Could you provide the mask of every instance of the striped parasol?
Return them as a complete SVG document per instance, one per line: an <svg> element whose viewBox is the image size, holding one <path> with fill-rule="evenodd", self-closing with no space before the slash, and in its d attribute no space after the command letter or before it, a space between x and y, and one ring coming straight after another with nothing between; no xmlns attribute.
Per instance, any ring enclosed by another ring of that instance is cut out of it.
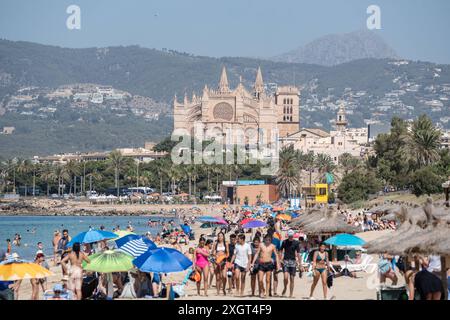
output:
<svg viewBox="0 0 450 320"><path fill-rule="evenodd" d="M118 250L126 253L134 257L137 257L146 252L150 249L156 249L157 247L154 243L150 241L148 242L145 241L142 238L133 240L127 242L118 249Z"/></svg>

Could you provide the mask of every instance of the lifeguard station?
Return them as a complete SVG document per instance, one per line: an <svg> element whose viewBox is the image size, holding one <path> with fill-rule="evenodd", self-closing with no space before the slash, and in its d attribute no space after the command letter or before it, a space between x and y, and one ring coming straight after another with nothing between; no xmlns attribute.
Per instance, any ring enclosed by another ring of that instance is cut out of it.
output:
<svg viewBox="0 0 450 320"><path fill-rule="evenodd" d="M304 193L305 201L305 207L311 207L317 204L327 204L329 199L328 194L328 185L326 184L316 184L313 186L303 187L302 190L303 195Z"/></svg>

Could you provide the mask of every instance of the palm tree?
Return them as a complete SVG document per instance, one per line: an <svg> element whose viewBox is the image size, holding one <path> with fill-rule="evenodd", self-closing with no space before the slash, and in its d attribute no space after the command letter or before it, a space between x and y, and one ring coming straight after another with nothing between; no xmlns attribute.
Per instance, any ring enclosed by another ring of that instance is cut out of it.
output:
<svg viewBox="0 0 450 320"><path fill-rule="evenodd" d="M98 171L97 169L94 169L85 176L89 179L89 192L92 193L93 189L93 181L98 181L102 180L103 177L102 176Z"/></svg>
<svg viewBox="0 0 450 320"><path fill-rule="evenodd" d="M315 168L316 163L315 160L315 156L313 152L310 152L305 154L301 153L298 154L298 160L300 164L300 167L307 171L309 174L309 186L313 185L312 184L312 173Z"/></svg>
<svg viewBox="0 0 450 320"><path fill-rule="evenodd" d="M72 185L73 187L73 193L76 194L76 190L77 178L80 174L80 165L78 162L74 161L69 161L66 165L66 170L70 177L69 192L70 193L72 193Z"/></svg>
<svg viewBox="0 0 450 320"><path fill-rule="evenodd" d="M297 153L294 149L292 144L291 145L282 149L279 155L279 168L276 177L276 181L278 188L284 196L288 196L292 194L294 190L298 190L301 182L300 167L298 160Z"/></svg>
<svg viewBox="0 0 450 320"><path fill-rule="evenodd" d="M65 181L67 181L71 179L70 173L68 171L65 166L61 165L59 165L53 170L55 170L55 174L58 179L58 196L61 196L61 190L64 194L64 190L62 190L62 185L63 185Z"/></svg>
<svg viewBox="0 0 450 320"><path fill-rule="evenodd" d="M25 196L27 196L28 192L29 174L32 170L32 164L30 160L24 159L17 159L17 171L21 176L25 185Z"/></svg>
<svg viewBox="0 0 450 320"><path fill-rule="evenodd" d="M44 164L44 165L40 167L39 172L40 177L46 184L46 191L47 197L49 196L50 182L50 181L54 181L57 177L56 173L53 166L49 164Z"/></svg>
<svg viewBox="0 0 450 320"><path fill-rule="evenodd" d="M346 175L351 171L352 171L361 165L361 160L356 157L355 157L348 153L345 153L340 156L339 155L338 163L341 168L342 168L344 176L345 175Z"/></svg>
<svg viewBox="0 0 450 320"><path fill-rule="evenodd" d="M419 168L429 165L438 160L439 160L439 151L441 131L434 126L430 118L425 115L421 115L418 119L414 121L406 142L407 153L417 166Z"/></svg>
<svg viewBox="0 0 450 320"><path fill-rule="evenodd" d="M336 166L331 157L331 156L324 154L319 154L316 156L315 163L316 167L318 170L318 177L321 183L322 182L326 182L326 174L332 174L336 168Z"/></svg>
<svg viewBox="0 0 450 320"><path fill-rule="evenodd" d="M126 160L123 156L120 151L116 150L114 150L109 154L108 158L109 168L114 170L115 180L115 186L117 190L117 197L121 196L120 195L120 182L119 184L120 171L125 165L127 161Z"/></svg>

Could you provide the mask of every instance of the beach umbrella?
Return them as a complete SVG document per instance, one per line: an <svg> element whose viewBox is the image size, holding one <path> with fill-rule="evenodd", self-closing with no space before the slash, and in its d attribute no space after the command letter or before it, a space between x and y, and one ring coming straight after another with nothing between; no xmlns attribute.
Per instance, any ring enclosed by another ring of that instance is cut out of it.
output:
<svg viewBox="0 0 450 320"><path fill-rule="evenodd" d="M268 204L265 204L261 206L261 208L266 209L272 209L272 206Z"/></svg>
<svg viewBox="0 0 450 320"><path fill-rule="evenodd" d="M78 234L74 237L72 239L68 244L67 246L69 247L73 246L73 244L77 242L82 244L86 244L93 243L104 240L116 238L116 234L112 232L100 230L88 230L90 231L83 232Z"/></svg>
<svg viewBox="0 0 450 320"><path fill-rule="evenodd" d="M48 277L54 274L50 271L36 263L20 260L7 260L0 263L0 281L13 281L27 279L40 279Z"/></svg>
<svg viewBox="0 0 450 320"><path fill-rule="evenodd" d="M307 234L314 234L316 235L321 234L325 234L350 233L354 233L358 230L346 222L343 216L337 215L339 213L328 210L325 216L315 221L305 225L302 228L303 232Z"/></svg>
<svg viewBox="0 0 450 320"><path fill-rule="evenodd" d="M119 230L114 232L116 236L114 240L121 238L128 235L136 235L135 233L127 230Z"/></svg>
<svg viewBox="0 0 450 320"><path fill-rule="evenodd" d="M282 207L274 207L273 206L272 211L276 211L274 212L279 211L284 211L284 208Z"/></svg>
<svg viewBox="0 0 450 320"><path fill-rule="evenodd" d="M133 257L130 255L125 253L118 250L108 250L103 252L94 254L88 257L90 261L88 264L84 260L82 264L84 270L93 271L102 273L123 272L128 271L133 268Z"/></svg>
<svg viewBox="0 0 450 320"><path fill-rule="evenodd" d="M243 228L246 229L257 228L266 227L267 225L268 224L264 222L259 220L252 220L242 225Z"/></svg>
<svg viewBox="0 0 450 320"><path fill-rule="evenodd" d="M362 239L354 235L350 234L342 233L344 234L339 234L332 237L326 240L325 243L329 245L340 246L344 247L361 246L365 244L366 242Z"/></svg>
<svg viewBox="0 0 450 320"><path fill-rule="evenodd" d="M218 222L218 219L214 217L210 216L203 216L196 219L201 222L211 222L215 223Z"/></svg>
<svg viewBox="0 0 450 320"><path fill-rule="evenodd" d="M191 227L185 224L179 226L181 227L181 228L185 234L190 234L191 232Z"/></svg>
<svg viewBox="0 0 450 320"><path fill-rule="evenodd" d="M140 239L142 237L136 234L130 233L114 240L117 246L118 247L120 248L122 246L126 243L132 240Z"/></svg>
<svg viewBox="0 0 450 320"><path fill-rule="evenodd" d="M276 216L277 218L281 220L288 221L292 220L292 217L290 215L286 214L280 214Z"/></svg>
<svg viewBox="0 0 450 320"><path fill-rule="evenodd" d="M257 219L251 218L245 218L247 219L243 219L240 223L242 225L243 225L251 221L255 221Z"/></svg>
<svg viewBox="0 0 450 320"><path fill-rule="evenodd" d="M218 218L217 216L216 220L217 218L217 222L215 222L215 223L223 225L228 225L228 222L222 218Z"/></svg>
<svg viewBox="0 0 450 320"><path fill-rule="evenodd" d="M185 270L192 266L192 262L182 253L175 249L163 247L152 250L150 250L133 260L133 264L140 270L143 272L152 272L163 273L180 272Z"/></svg>
<svg viewBox="0 0 450 320"><path fill-rule="evenodd" d="M200 224L200 228L205 229L211 228L215 228L223 226L224 225L216 223L210 222L206 222L201 225Z"/></svg>
<svg viewBox="0 0 450 320"><path fill-rule="evenodd" d="M144 237L140 237L140 238L132 240L129 241L121 245L118 250L126 253L134 257L137 257L146 252L150 249L155 249L157 248L156 244L152 241Z"/></svg>
<svg viewBox="0 0 450 320"><path fill-rule="evenodd" d="M252 210L252 206L246 205L244 205L240 208L247 210Z"/></svg>

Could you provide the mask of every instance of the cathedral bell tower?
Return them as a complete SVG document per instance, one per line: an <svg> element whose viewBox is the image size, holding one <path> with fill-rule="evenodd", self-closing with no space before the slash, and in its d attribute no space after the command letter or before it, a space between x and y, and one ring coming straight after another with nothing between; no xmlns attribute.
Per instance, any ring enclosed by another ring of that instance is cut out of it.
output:
<svg viewBox="0 0 450 320"><path fill-rule="evenodd" d="M341 104L338 111L336 121L336 130L341 132L346 130L348 123L347 119L346 118L346 113L344 104Z"/></svg>

